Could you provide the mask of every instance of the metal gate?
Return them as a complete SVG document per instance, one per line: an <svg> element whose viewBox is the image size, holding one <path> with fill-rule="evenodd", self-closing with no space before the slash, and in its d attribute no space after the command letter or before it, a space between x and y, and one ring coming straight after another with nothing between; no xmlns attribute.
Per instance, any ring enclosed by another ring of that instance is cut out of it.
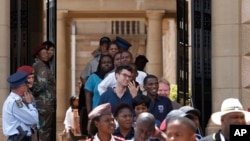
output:
<svg viewBox="0 0 250 141"><path fill-rule="evenodd" d="M43 42L43 11L44 13L43 4L44 0L10 0L10 57L10 69L11 73L15 72L18 67L22 65L31 65L34 61L33 56L32 58L32 53L35 47L36 47ZM47 39L52 40L55 44L56 38L56 0L47 0L47 7L48 7L46 12L48 13L46 18L47 26Z"/></svg>
<svg viewBox="0 0 250 141"><path fill-rule="evenodd" d="M18 66L25 64L29 64L29 60L27 56L28 56L30 51L28 47L28 0L11 0L10 3L10 48L11 46L10 55L10 67L11 73L15 72Z"/></svg>
<svg viewBox="0 0 250 141"><path fill-rule="evenodd" d="M206 127L211 114L211 99L212 95L211 86L211 0L192 0L192 22L191 20L192 26L192 96L195 107L199 109L201 113L200 123L204 133Z"/></svg>
<svg viewBox="0 0 250 141"><path fill-rule="evenodd" d="M188 9L188 5L186 0L177 0L177 101L183 105L186 105L188 98L189 100L188 87Z"/></svg>

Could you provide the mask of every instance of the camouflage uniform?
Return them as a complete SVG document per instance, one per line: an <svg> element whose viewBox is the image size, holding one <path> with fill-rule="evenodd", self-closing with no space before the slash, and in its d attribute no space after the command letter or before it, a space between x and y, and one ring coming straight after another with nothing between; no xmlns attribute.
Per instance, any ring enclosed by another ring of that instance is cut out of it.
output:
<svg viewBox="0 0 250 141"><path fill-rule="evenodd" d="M38 59L35 59L35 63L33 64L35 80L34 81L33 89L33 93L38 111L39 115L39 135L40 141L56 141L56 89L55 78L54 76L46 64Z"/></svg>

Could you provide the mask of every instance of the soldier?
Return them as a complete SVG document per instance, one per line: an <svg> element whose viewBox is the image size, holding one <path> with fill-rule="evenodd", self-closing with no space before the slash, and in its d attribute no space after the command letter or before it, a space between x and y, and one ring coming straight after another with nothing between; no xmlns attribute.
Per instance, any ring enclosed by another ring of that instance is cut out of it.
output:
<svg viewBox="0 0 250 141"><path fill-rule="evenodd" d="M46 46L47 48L49 59L48 64L51 71L54 76L55 74L55 66L56 68L55 63L55 44L54 44L50 41L46 41L42 43L42 46Z"/></svg>
<svg viewBox="0 0 250 141"><path fill-rule="evenodd" d="M55 78L48 66L47 63L49 59L47 48L46 46L38 46L34 51L33 56L35 59L35 63L33 64L35 80L34 81L33 89L33 93L38 111L39 115L39 137L40 141L55 141L56 139L56 89Z"/></svg>
<svg viewBox="0 0 250 141"><path fill-rule="evenodd" d="M5 101L3 105L3 110L2 108L3 114L2 120L3 122L3 132L5 136L8 136L8 141L31 141L32 137L32 133L31 129L32 125L38 123L38 113L36 108L31 104L32 100L31 96L28 92L28 87L26 83L27 79L27 73L25 72L18 72L13 74L6 80L10 83L11 91L9 95Z"/></svg>

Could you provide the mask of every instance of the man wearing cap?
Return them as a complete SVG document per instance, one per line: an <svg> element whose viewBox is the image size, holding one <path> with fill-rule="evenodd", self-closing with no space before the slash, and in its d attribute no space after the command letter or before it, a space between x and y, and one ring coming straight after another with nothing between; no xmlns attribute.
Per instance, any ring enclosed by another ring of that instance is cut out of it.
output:
<svg viewBox="0 0 250 141"><path fill-rule="evenodd" d="M194 123L196 128L197 133L195 134L197 139L198 140L202 138L202 134L200 130L199 131L200 124L199 119L200 115L200 111L197 109L190 106L184 106L179 109L180 110L191 116L193 118L191 119Z"/></svg>
<svg viewBox="0 0 250 141"><path fill-rule="evenodd" d="M182 117L186 117L190 119L191 119L193 118L184 112L178 109L176 109L171 111L167 114L166 118L162 121L162 122L160 126L160 130L164 131L164 132L168 129L166 128L167 126L169 121L175 118Z"/></svg>
<svg viewBox="0 0 250 141"><path fill-rule="evenodd" d="M9 95L3 104L2 115L3 132L5 136L8 136L8 141L31 141L32 132L31 129L32 125L38 123L38 113L36 108L31 104L32 100L32 99L28 93L28 87L26 83L27 79L27 73L25 72L18 72L13 74L6 80L10 83L11 91Z"/></svg>
<svg viewBox="0 0 250 141"><path fill-rule="evenodd" d="M38 111L39 115L39 139L43 141L55 141L56 139L56 83L55 78L48 66L47 63L49 59L48 55L47 46L38 46L35 50L33 54L33 56L35 59L35 63L33 64L34 72L34 77L33 94L36 103L36 107Z"/></svg>
<svg viewBox="0 0 250 141"><path fill-rule="evenodd" d="M213 113L211 116L211 120L216 124L221 126L221 129L217 132L207 136L201 139L200 141L230 141L230 125L246 125L246 120L249 119L250 115L250 113L244 110L242 105L238 99L234 98L229 98L224 100L221 106L221 111Z"/></svg>
<svg viewBox="0 0 250 141"><path fill-rule="evenodd" d="M82 84L85 84L87 78L91 73L96 72L100 57L103 54L108 54L108 50L107 49L109 45L111 42L110 38L106 37L102 37L99 42L99 46L98 50L94 52L94 58L89 62L85 68L81 73L80 78L82 82Z"/></svg>

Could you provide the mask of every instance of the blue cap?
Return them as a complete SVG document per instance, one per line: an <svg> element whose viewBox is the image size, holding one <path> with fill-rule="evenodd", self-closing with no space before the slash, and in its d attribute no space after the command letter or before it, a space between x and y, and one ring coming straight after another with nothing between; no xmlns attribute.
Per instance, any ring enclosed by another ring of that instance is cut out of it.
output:
<svg viewBox="0 0 250 141"><path fill-rule="evenodd" d="M119 48L123 49L128 50L130 46L131 47L132 46L128 41L120 37L116 37L116 44L117 44Z"/></svg>
<svg viewBox="0 0 250 141"><path fill-rule="evenodd" d="M16 87L26 83L27 79L27 75L29 75L25 72L21 71L22 72L17 72L8 77L7 81L8 81L11 87Z"/></svg>

